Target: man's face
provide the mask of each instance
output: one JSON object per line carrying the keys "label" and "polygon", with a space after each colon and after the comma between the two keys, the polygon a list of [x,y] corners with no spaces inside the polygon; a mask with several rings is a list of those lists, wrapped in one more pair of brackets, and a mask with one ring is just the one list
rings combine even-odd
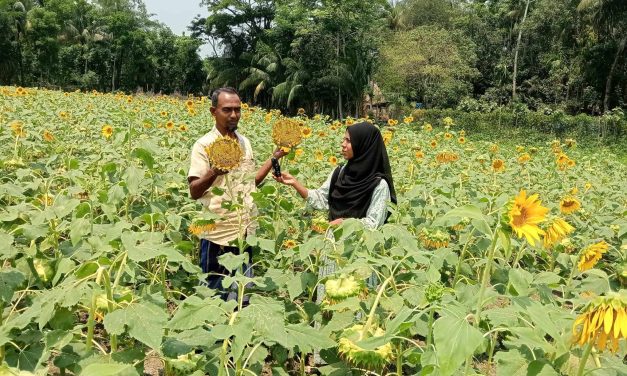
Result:
{"label": "man's face", "polygon": [[222,92],[218,98],[218,103],[216,107],[211,107],[210,110],[215,119],[218,130],[224,133],[236,131],[241,113],[241,102],[239,96],[235,94],[227,93]]}

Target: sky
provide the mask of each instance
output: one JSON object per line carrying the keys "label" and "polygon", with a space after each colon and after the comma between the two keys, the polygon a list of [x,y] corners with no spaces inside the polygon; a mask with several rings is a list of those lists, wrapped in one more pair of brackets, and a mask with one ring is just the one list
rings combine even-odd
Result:
{"label": "sky", "polygon": [[[198,14],[204,16],[208,15],[207,9],[200,6],[200,0],[180,0],[176,1],[168,0],[144,0],[148,14],[155,14],[150,18],[161,22],[168,26],[175,34],[182,35],[182,32],[189,36],[190,32],[187,28]],[[202,57],[209,55],[209,46],[205,45],[201,47],[199,52]]]}

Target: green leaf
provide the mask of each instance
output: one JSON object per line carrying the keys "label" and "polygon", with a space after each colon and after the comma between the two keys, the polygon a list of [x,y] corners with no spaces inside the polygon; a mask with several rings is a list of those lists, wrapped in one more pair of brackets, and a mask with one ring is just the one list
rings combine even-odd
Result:
{"label": "green leaf", "polygon": [[218,256],[218,262],[228,270],[231,271],[237,269],[243,265],[248,261],[248,253],[240,254],[236,254],[228,252],[222,255]]}
{"label": "green leaf", "polygon": [[517,348],[509,351],[501,351],[497,352],[494,358],[497,363],[496,370],[496,376],[526,376],[528,364],[533,360],[533,358],[529,359],[524,356]]}
{"label": "green leaf", "polygon": [[128,327],[128,334],[139,341],[154,349],[159,349],[161,344],[165,325],[167,320],[167,314],[163,308],[149,301],[144,301],[140,303],[134,303],[122,309],[118,309],[106,315],[104,319],[104,325],[106,330],[112,334],[120,334],[124,333],[124,326]]}
{"label": "green leaf", "polygon": [[521,269],[509,269],[509,279],[511,286],[515,291],[516,295],[520,296],[524,296],[528,295],[530,285],[533,279],[533,275],[525,270]]}
{"label": "green leaf", "polygon": [[202,300],[196,297],[190,297],[180,305],[175,314],[168,324],[168,328],[175,330],[184,330],[193,329],[201,326],[208,322],[212,323],[222,316],[222,312],[219,303],[216,299],[209,298]]}
{"label": "green leaf", "polygon": [[446,315],[441,317],[434,322],[433,333],[439,367],[441,375],[452,375],[464,363],[465,359],[473,354],[475,350],[481,343],[483,339],[482,333],[477,329],[468,323],[465,317],[460,315],[456,315],[446,310]]}
{"label": "green leaf", "polygon": [[132,153],[132,157],[138,158],[144,162],[148,168],[152,170],[154,166],[155,161],[152,155],[148,150],[140,148],[135,148]]}
{"label": "green leaf", "polygon": [[91,230],[91,220],[84,218],[80,218],[73,221],[71,226],[70,233],[70,238],[73,245],[77,245],[84,235],[85,236],[89,234]]}
{"label": "green leaf", "polygon": [[21,272],[16,269],[11,268],[7,268],[0,271],[0,303],[3,303],[5,305],[11,302],[14,292],[25,280],[25,276]]}
{"label": "green leaf", "polygon": [[284,342],[288,344],[287,348],[293,348],[298,347],[299,350],[306,353],[311,352],[315,349],[324,349],[336,346],[336,343],[318,330],[308,325],[300,324],[292,324],[286,326],[286,335]]}
{"label": "green leaf", "polygon": [[132,364],[106,363],[92,363],[85,367],[80,374],[82,376],[139,376],[138,372],[135,369]]}

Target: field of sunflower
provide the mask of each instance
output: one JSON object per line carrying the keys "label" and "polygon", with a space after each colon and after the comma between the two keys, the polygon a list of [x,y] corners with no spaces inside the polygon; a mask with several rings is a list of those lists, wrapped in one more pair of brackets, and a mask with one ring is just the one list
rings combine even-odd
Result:
{"label": "field of sunflower", "polygon": [[[197,265],[197,236],[213,222],[188,195],[186,179],[191,144],[213,126],[207,99],[136,96],[0,87],[0,131],[2,176],[0,182],[0,375],[62,374],[91,375],[141,375],[147,358],[160,360],[165,375],[279,375],[311,373],[311,354],[317,349],[328,364],[314,370],[324,375],[494,375],[626,375],[624,358],[627,353],[627,168],[606,152],[583,152],[573,139],[549,140],[543,144],[513,146],[474,140],[449,117],[430,124],[411,116],[392,121],[382,129],[390,157],[398,198],[389,223],[378,231],[365,230],[359,221],[349,220],[333,230],[334,240],[325,237],[325,214],[309,211],[291,190],[268,179],[253,195],[259,212],[257,231],[241,241],[254,246],[255,278],[238,273],[225,281],[239,285],[239,301],[224,302],[198,283],[204,278]],[[310,187],[317,188],[339,162],[339,144],[346,127],[359,120],[332,121],[320,115],[285,118],[278,112],[245,106],[239,128],[251,140],[258,163],[266,159],[277,144],[292,149],[281,165]],[[318,271],[326,257],[338,261],[337,274],[318,280]],[[228,270],[238,270],[245,260],[229,254],[219,260]],[[328,293],[320,305],[315,300],[317,285],[324,284]],[[375,289],[362,282],[374,272],[379,282]],[[226,202],[228,210],[240,210],[242,202]],[[250,305],[242,306],[243,295],[250,296]]]}

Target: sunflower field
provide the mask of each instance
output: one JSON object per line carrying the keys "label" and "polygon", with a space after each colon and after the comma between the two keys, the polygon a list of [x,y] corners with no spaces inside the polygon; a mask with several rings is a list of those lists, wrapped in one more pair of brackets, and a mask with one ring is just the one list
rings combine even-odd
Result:
{"label": "sunflower field", "polygon": [[[245,258],[233,255],[221,256],[220,263],[236,273],[224,281],[238,286],[238,300],[225,302],[200,282],[205,279],[198,264],[198,223],[212,220],[189,195],[186,178],[192,144],[213,126],[208,99],[53,91],[0,86],[0,202],[0,376],[9,375],[239,375],[627,375],[627,168],[608,152],[583,150],[572,138],[520,145],[489,141],[466,132],[449,117],[429,124],[416,115],[392,120],[381,129],[390,157],[398,199],[388,223],[378,230],[365,229],[359,220],[347,220],[339,227],[327,229],[326,213],[311,211],[290,187],[282,186],[268,177],[253,195],[258,211],[258,229],[239,242],[254,248],[254,278],[240,272]],[[291,149],[281,165],[310,188],[318,188],[340,161],[339,145],[346,128],[359,119],[336,121],[314,114],[283,118],[279,112],[244,106],[239,130],[252,141],[258,166],[269,157],[275,143],[289,132]],[[320,280],[318,273],[327,258],[337,261],[338,271]],[[243,204],[236,199],[224,203],[229,210],[241,210]],[[315,293],[322,283],[328,292],[320,302]],[[314,352],[325,361],[314,365]],[[364,283],[374,274],[377,284]]]}

